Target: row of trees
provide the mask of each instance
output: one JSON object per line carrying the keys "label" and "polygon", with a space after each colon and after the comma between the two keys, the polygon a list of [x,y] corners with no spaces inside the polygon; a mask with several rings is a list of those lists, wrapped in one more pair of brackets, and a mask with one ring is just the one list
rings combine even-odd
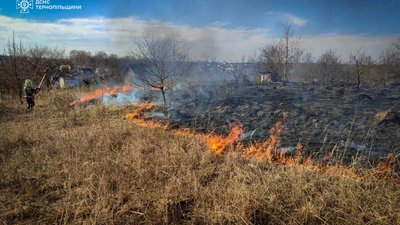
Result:
{"label": "row of trees", "polygon": [[44,86],[50,88],[52,84],[51,76],[55,74],[59,71],[61,65],[68,65],[72,67],[89,67],[96,68],[97,75],[104,79],[111,79],[115,81],[121,81],[121,71],[132,61],[132,57],[123,57],[121,58],[114,54],[109,55],[102,51],[97,52],[93,54],[91,52],[80,50],[72,50],[66,58],[65,50],[61,48],[52,48],[45,45],[41,45],[25,46],[21,40],[17,41],[13,32],[13,34],[6,45],[0,58],[0,69],[1,73],[0,80],[0,93],[6,93],[17,94],[22,104],[23,100],[23,84],[25,79],[31,79],[34,83],[38,84],[45,73],[48,79],[45,79]]}
{"label": "row of trees", "polygon": [[338,54],[332,50],[328,50],[322,53],[320,57],[314,62],[306,63],[306,65],[299,66],[298,71],[300,73],[300,77],[307,81],[315,81],[323,85],[336,85],[340,84],[349,85],[353,85],[359,90],[363,84],[380,85],[398,81],[400,78],[400,50],[394,46],[398,43],[400,43],[400,39],[393,43],[392,47],[382,52],[382,53],[378,58],[374,59],[364,52],[360,51],[350,54],[348,60],[343,62]]}
{"label": "row of trees", "polygon": [[339,55],[333,50],[328,50],[322,53],[316,61],[314,62],[310,53],[305,54],[303,49],[301,49],[300,37],[295,37],[292,25],[285,22],[282,36],[279,40],[260,49],[260,54],[258,58],[258,70],[271,72],[273,81],[290,81],[292,74],[296,73],[297,77],[301,77],[307,81],[317,82],[324,85],[349,84],[353,84],[360,90],[362,83],[368,81],[369,83],[379,81],[384,83],[398,79],[400,79],[400,38],[395,43],[386,50],[382,52],[381,56],[374,60],[364,52],[360,51],[350,54],[348,61],[342,62]]}
{"label": "row of trees", "polygon": [[1,73],[0,80],[0,92],[17,93],[21,102],[23,97],[22,86],[25,79],[30,79],[38,83],[44,74],[52,74],[58,65],[62,64],[66,61],[64,57],[64,50],[57,48],[50,48],[46,46],[41,46],[37,45],[28,48],[23,45],[21,41],[17,42],[13,33],[13,38],[9,40],[4,50],[4,54],[0,59],[0,69]]}
{"label": "row of trees", "polygon": [[[140,85],[146,85],[161,91],[164,103],[166,105],[166,91],[173,86],[175,82],[191,71],[191,65],[187,52],[188,50],[184,43],[173,30],[164,29],[164,32],[160,33],[153,31],[148,31],[142,37],[138,38],[134,41],[135,48],[132,55],[121,58],[114,54],[109,55],[103,51],[99,51],[93,54],[90,52],[82,50],[73,50],[69,52],[69,57],[65,57],[65,53],[64,49],[54,48],[36,45],[32,47],[25,47],[21,41],[16,41],[14,33],[4,49],[4,53],[0,58],[0,69],[2,72],[0,78],[0,91],[8,93],[17,93],[22,104],[23,95],[22,88],[25,79],[31,79],[35,83],[39,83],[44,74],[50,75],[55,74],[61,65],[69,65],[72,67],[89,67],[96,68],[97,75],[105,79],[111,79],[117,82],[122,80],[121,71],[133,62],[142,71],[138,73],[135,81],[140,81]],[[51,86],[51,80],[47,78],[47,87]]]}
{"label": "row of trees", "polygon": [[[63,49],[35,45],[29,48],[24,47],[21,41],[17,42],[14,36],[8,42],[0,62],[0,68],[3,74],[0,78],[0,90],[17,92],[22,100],[22,84],[24,79],[29,78],[38,83],[44,73],[52,74],[61,65],[66,64],[80,66],[89,66],[97,69],[98,74],[105,78],[109,77],[117,81],[123,68],[135,61],[141,72],[136,75],[141,84],[160,90],[163,97],[164,104],[166,104],[166,91],[184,76],[189,74],[192,66],[188,56],[188,47],[172,29],[163,28],[162,32],[154,31],[148,31],[141,37],[134,40],[134,51],[130,57],[119,58],[116,54],[109,54],[101,51],[95,53],[79,50],[71,50],[67,59]],[[324,85],[335,85],[339,83],[354,84],[358,89],[370,73],[379,74],[379,80],[386,81],[394,77],[399,79],[400,69],[400,39],[389,49],[384,52],[376,61],[361,51],[350,55],[348,62],[341,62],[340,58],[333,49],[326,51],[314,62],[310,53],[305,53],[301,47],[300,38],[295,36],[292,24],[286,23],[284,27],[282,37],[277,41],[260,49],[259,57],[250,58],[248,63],[257,65],[257,71],[267,71],[272,72],[274,81],[291,81],[293,75],[302,76],[305,80],[318,82]],[[233,76],[237,82],[243,79],[243,70],[240,69],[233,71]]]}
{"label": "row of trees", "polygon": [[71,50],[69,54],[69,58],[72,65],[83,67],[89,67],[96,68],[98,75],[105,79],[110,78],[116,81],[120,81],[120,75],[122,67],[129,63],[132,59],[128,57],[123,58],[119,58],[116,54],[108,54],[103,51],[98,51],[93,54],[91,52],[82,50]]}

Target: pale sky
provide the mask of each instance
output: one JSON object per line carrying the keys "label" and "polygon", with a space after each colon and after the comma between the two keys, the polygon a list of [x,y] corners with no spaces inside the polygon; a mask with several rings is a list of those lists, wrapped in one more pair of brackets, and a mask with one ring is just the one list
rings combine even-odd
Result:
{"label": "pale sky", "polygon": [[49,0],[50,5],[78,5],[82,7],[78,10],[40,10],[36,8],[36,1],[32,1],[32,9],[28,9],[30,13],[20,13],[15,0],[3,0],[0,4],[0,45],[4,47],[14,30],[16,37],[28,45],[39,44],[62,47],[67,50],[80,49],[94,52],[101,50],[123,56],[129,54],[133,46],[133,39],[141,35],[147,29],[161,29],[166,25],[177,31],[182,39],[189,44],[192,58],[201,60],[211,57],[220,61],[239,61],[244,56],[253,56],[259,48],[271,43],[278,38],[282,32],[282,23],[286,21],[291,22],[296,33],[301,36],[301,47],[317,57],[324,51],[330,49],[336,50],[343,60],[347,59],[349,54],[361,49],[375,58],[395,40],[400,37],[400,1],[359,1],[355,0],[345,1],[258,1],[196,0],[192,1],[166,0],[137,1]]}

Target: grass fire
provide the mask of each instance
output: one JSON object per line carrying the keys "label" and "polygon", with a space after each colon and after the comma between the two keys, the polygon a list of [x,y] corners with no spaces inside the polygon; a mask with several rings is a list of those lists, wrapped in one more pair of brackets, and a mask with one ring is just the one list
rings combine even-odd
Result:
{"label": "grass fire", "polygon": [[[243,219],[255,223],[290,221],[294,220],[305,223],[334,222],[340,217],[353,223],[369,221],[391,224],[398,220],[399,195],[396,156],[392,154],[384,157],[373,167],[359,164],[356,157],[351,165],[340,164],[333,158],[334,154],[319,158],[306,152],[306,143],[299,143],[293,148],[283,147],[283,138],[290,115],[281,114],[271,127],[265,139],[245,140],[246,130],[243,124],[231,124],[227,133],[206,132],[187,127],[177,127],[170,120],[155,120],[154,111],[163,110],[163,106],[150,101],[129,105],[105,105],[98,101],[91,105],[69,106],[75,97],[75,92],[54,90],[40,95],[35,112],[26,115],[20,105],[13,103],[12,99],[4,98],[2,102],[3,115],[1,171],[2,207],[1,219],[8,223],[20,222],[31,223],[39,220],[45,223],[52,221],[62,221],[70,223],[113,221],[119,223],[129,223],[133,221],[177,223],[198,221],[204,223],[232,222],[239,223]],[[281,214],[282,205],[290,216]],[[226,212],[221,215],[215,207]]]}
{"label": "grass fire", "polygon": [[61,3],[19,0],[17,6],[6,1],[0,2],[0,41],[3,51],[0,55],[0,224],[284,224],[400,224],[400,24],[400,4],[392,0],[383,3],[376,1],[323,1],[317,4],[302,0],[293,2],[240,0],[234,1],[106,1],[86,3],[81,0]]}

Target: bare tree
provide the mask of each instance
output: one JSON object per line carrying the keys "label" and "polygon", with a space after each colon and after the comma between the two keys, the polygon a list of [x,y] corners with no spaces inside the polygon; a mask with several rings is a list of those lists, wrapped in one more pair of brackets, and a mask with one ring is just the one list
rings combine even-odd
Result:
{"label": "bare tree", "polygon": [[[27,60],[29,64],[30,69],[28,74],[30,78],[36,80],[40,80],[44,74],[50,75],[54,73],[58,66],[64,64],[65,59],[64,57],[65,53],[65,49],[60,49],[56,47],[53,48],[45,46],[40,46],[36,44],[35,46],[28,49],[27,52]],[[49,77],[51,76],[47,76],[46,83],[49,88],[51,84]]]}
{"label": "bare tree", "polygon": [[380,59],[378,67],[379,68],[378,72],[380,76],[380,81],[384,84],[389,81],[392,77],[392,76],[397,74],[398,70],[397,69],[399,64],[399,60],[397,56],[396,55],[396,51],[392,49],[387,49],[381,53]]}
{"label": "bare tree", "polygon": [[350,54],[350,64],[354,65],[355,71],[356,77],[357,75],[357,89],[360,90],[362,77],[369,72],[372,67],[374,64],[370,56],[366,55],[365,51],[361,53],[360,51],[355,54]]}
{"label": "bare tree", "polygon": [[395,42],[394,41],[393,45],[395,48],[394,55],[392,63],[393,63],[392,72],[395,74],[397,79],[399,79],[400,77],[400,38]]}
{"label": "bare tree", "polygon": [[260,70],[268,71],[272,73],[272,80],[275,81],[281,80],[281,79],[280,75],[284,73],[284,68],[285,70],[284,63],[284,46],[282,42],[281,41],[277,41],[277,42],[260,49]]}
{"label": "bare tree", "polygon": [[263,70],[267,70],[271,72],[279,74],[279,80],[288,81],[290,80],[291,70],[293,67],[293,65],[299,62],[302,55],[303,55],[303,51],[300,47],[300,37],[295,37],[293,28],[291,23],[285,22],[283,26],[283,37],[278,41],[261,49],[260,59],[263,61],[264,66]]}
{"label": "bare tree", "polygon": [[19,45],[15,40],[15,35],[13,31],[12,40],[9,40],[6,47],[4,51],[5,57],[2,63],[3,71],[5,76],[6,80],[7,85],[17,91],[21,105],[23,102],[23,93],[22,88],[23,74],[25,69],[26,61],[26,51],[20,40]]}
{"label": "bare tree", "polygon": [[163,98],[164,108],[167,104],[166,97],[166,91],[173,86],[175,81],[190,72],[190,64],[188,61],[187,49],[183,45],[183,41],[180,40],[175,32],[169,29],[163,28],[161,33],[154,30],[147,31],[142,37],[135,40],[135,49],[134,54],[140,61],[140,73],[136,74],[137,78],[145,85],[160,90]]}
{"label": "bare tree", "polygon": [[332,86],[340,73],[340,61],[339,56],[336,55],[335,51],[331,50],[326,50],[328,51],[323,52],[319,58],[317,64],[318,62],[318,68],[319,74],[322,80],[322,84],[327,85],[325,84],[330,83]]}
{"label": "bare tree", "polygon": [[307,82],[315,82],[319,78],[318,73],[318,71],[317,64],[313,62],[315,61],[313,55],[309,52],[304,54],[303,55],[301,58],[301,65],[297,66],[296,71],[297,76],[298,74],[298,78],[302,79]]}
{"label": "bare tree", "polygon": [[284,29],[283,34],[283,38],[285,47],[284,62],[285,67],[283,76],[283,80],[285,81],[289,81],[291,73],[291,70],[294,64],[298,63],[304,51],[300,49],[300,37],[295,37],[294,35],[294,31],[291,24],[286,21],[283,26]]}
{"label": "bare tree", "polygon": [[400,78],[400,37],[399,39],[392,43],[392,44],[391,48],[389,48],[381,52],[380,59],[377,66],[378,68],[378,72],[380,76],[380,81],[384,84],[390,81],[395,80]]}

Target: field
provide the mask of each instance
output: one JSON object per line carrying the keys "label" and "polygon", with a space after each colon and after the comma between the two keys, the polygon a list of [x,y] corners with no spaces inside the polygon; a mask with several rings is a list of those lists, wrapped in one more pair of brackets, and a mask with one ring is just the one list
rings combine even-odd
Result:
{"label": "field", "polygon": [[[296,83],[292,82],[284,86],[274,83],[268,85],[240,84],[198,86],[180,94],[174,93],[174,104],[169,111],[169,119],[174,126],[180,128],[185,127],[194,128],[202,132],[229,133],[232,124],[241,124],[244,130],[243,141],[247,142],[263,140],[269,136],[270,129],[285,113],[287,118],[283,121],[284,129],[280,134],[283,140],[282,147],[293,148],[299,143],[303,144],[307,153],[320,158],[330,155],[342,162],[356,155],[362,156],[363,160],[373,164],[377,159],[390,153],[400,154],[399,142],[400,136],[400,86],[365,88],[361,91],[348,87],[326,87],[304,83]],[[203,93],[196,95],[196,91]]]}
{"label": "field", "polygon": [[339,167],[330,167],[323,170],[316,170],[303,164],[284,165],[265,160],[247,158],[233,151],[218,155],[213,153],[204,142],[178,135],[156,127],[140,127],[125,117],[132,110],[132,106],[106,106],[97,104],[81,108],[70,107],[69,103],[74,100],[70,91],[55,91],[43,92],[38,96],[35,112],[28,114],[13,96],[1,96],[0,108],[0,222],[4,224],[95,224],[260,224],[400,224],[400,185],[395,175],[388,176],[377,169],[363,169],[359,167],[346,168],[347,173],[342,173]]}

